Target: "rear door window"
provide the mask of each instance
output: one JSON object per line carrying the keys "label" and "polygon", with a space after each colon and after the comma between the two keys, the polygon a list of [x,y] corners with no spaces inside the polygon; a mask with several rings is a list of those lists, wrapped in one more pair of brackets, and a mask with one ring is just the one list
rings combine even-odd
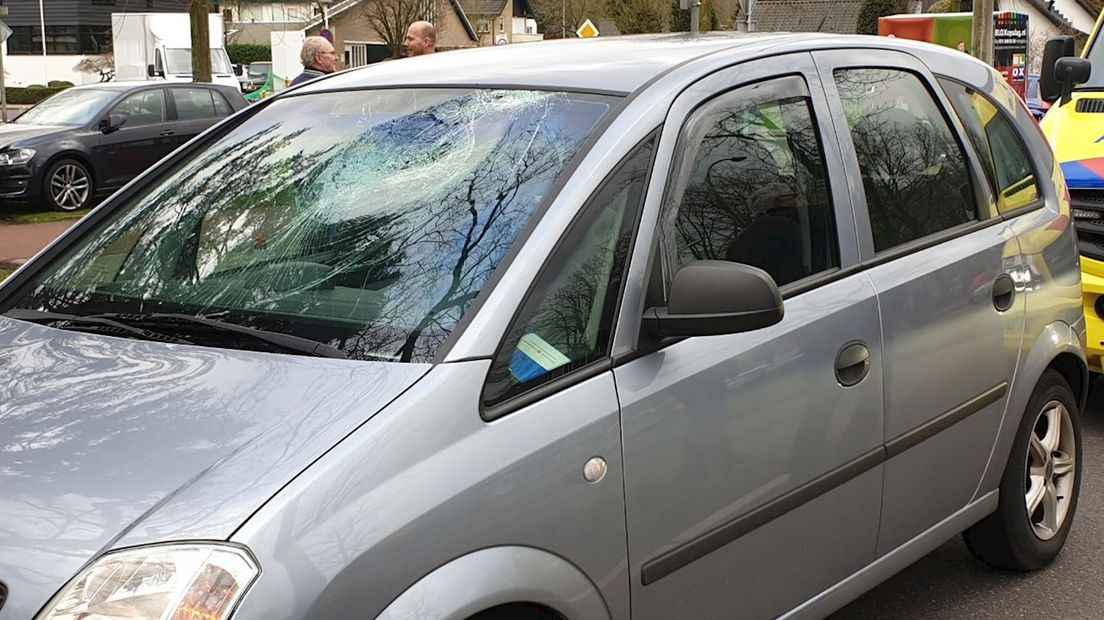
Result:
{"label": "rear door window", "polygon": [[178,120],[185,121],[218,117],[211,90],[202,88],[178,88],[171,89],[176,107]]}
{"label": "rear door window", "polygon": [[836,69],[834,76],[858,160],[876,251],[881,252],[978,219],[976,201],[965,155],[938,104],[918,77],[906,71],[878,68]]}

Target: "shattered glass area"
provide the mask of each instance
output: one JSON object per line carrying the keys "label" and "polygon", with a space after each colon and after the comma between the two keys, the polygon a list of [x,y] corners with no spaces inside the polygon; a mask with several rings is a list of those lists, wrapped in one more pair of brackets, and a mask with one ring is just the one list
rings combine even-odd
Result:
{"label": "shattered glass area", "polygon": [[103,312],[185,312],[326,342],[357,359],[428,361],[448,336],[593,129],[611,107],[608,99],[562,93],[526,91],[417,89],[328,93],[296,97],[273,103],[145,191],[51,265],[18,307],[76,314]]}

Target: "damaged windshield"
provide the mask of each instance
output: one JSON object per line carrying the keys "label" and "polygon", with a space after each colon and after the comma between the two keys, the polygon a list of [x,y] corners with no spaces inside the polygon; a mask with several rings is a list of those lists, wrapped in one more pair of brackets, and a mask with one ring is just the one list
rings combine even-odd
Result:
{"label": "damaged windshield", "polygon": [[336,348],[352,359],[431,360],[597,123],[610,110],[610,99],[586,95],[512,90],[405,89],[312,94],[276,101],[198,153],[120,208],[41,273],[14,307],[69,315],[181,313],[304,338]]}

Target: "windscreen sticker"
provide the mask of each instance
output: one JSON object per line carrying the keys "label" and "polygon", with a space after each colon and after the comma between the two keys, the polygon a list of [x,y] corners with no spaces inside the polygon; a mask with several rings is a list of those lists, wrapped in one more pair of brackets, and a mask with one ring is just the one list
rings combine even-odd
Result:
{"label": "windscreen sticker", "polygon": [[523,383],[539,377],[555,369],[567,364],[572,361],[554,347],[536,334],[530,333],[525,335],[519,340],[516,351],[511,359],[509,366],[510,372],[516,380]]}

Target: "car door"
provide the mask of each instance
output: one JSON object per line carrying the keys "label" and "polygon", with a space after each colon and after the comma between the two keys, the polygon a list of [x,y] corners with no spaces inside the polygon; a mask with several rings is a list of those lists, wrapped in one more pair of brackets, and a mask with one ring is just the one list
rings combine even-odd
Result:
{"label": "car door", "polygon": [[924,66],[913,57],[899,52],[865,50],[818,52],[817,61],[837,123],[836,127],[847,165],[856,209],[862,258],[878,296],[884,349],[885,437],[887,456],[878,553],[885,554],[965,507],[975,497],[1003,415],[1020,348],[1025,307],[1015,285],[1021,279],[1018,243],[1012,230],[1000,218],[979,161],[945,95]]}
{"label": "car door", "polygon": [[126,118],[125,123],[117,129],[105,134],[94,151],[99,186],[108,189],[116,188],[126,183],[172,151],[175,147],[174,127],[170,119],[164,88],[149,88],[130,94],[108,110],[108,114],[123,114]]}
{"label": "car door", "polygon": [[176,119],[174,126],[177,147],[185,143],[231,113],[232,109],[224,97],[214,89],[197,86],[174,86],[169,88],[174,106]]}
{"label": "car door", "polygon": [[[839,152],[828,130],[830,114],[809,54],[793,54],[742,64],[699,81],[676,99],[665,126],[654,177],[628,282],[641,282],[639,290],[628,289],[619,327],[614,373],[621,407],[633,616],[647,619],[778,616],[873,561],[882,489],[882,396],[881,349],[876,295],[867,277],[856,272],[858,259],[852,212]],[[786,311],[781,323],[753,332],[655,342],[639,331],[644,308],[665,304],[667,286],[678,267],[703,259],[741,261],[767,270],[781,286]]]}

